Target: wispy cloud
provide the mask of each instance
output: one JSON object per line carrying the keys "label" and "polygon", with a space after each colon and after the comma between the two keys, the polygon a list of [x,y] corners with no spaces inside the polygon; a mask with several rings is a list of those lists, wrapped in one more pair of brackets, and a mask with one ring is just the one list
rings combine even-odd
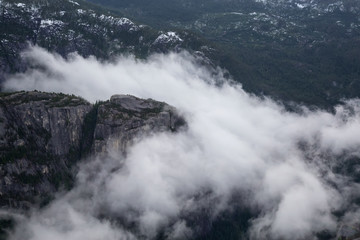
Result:
{"label": "wispy cloud", "polygon": [[[85,59],[76,55],[67,60],[34,46],[23,56],[35,66],[39,67],[25,73],[9,77],[4,87],[13,90],[38,90],[70,93],[82,96],[91,101],[108,98],[113,94],[123,93],[164,101],[178,108],[186,117],[189,127],[186,131],[175,134],[162,133],[144,139],[130,148],[125,160],[119,154],[103,159],[96,159],[81,167],[76,188],[20,224],[12,238],[19,239],[26,232],[29,239],[85,239],[130,239],[136,236],[155,237],[159,230],[164,230],[169,238],[189,236],[197,232],[187,224],[188,217],[197,213],[202,208],[209,208],[209,217],[215,217],[224,210],[231,208],[231,203],[253,209],[255,214],[248,233],[250,238],[258,239],[263,238],[306,239],[324,230],[335,232],[339,221],[350,218],[360,208],[350,200],[359,192],[359,186],[348,177],[332,172],[333,167],[344,163],[346,156],[358,156],[360,147],[360,101],[352,100],[336,108],[336,113],[304,110],[302,114],[286,112],[284,108],[270,99],[261,99],[245,93],[240,86],[224,82],[223,86],[214,86],[222,77],[221,71],[214,75],[196,63],[195,59],[187,53],[160,55],[155,55],[146,60],[136,60],[132,58],[120,58],[114,63],[102,63],[93,58]],[[337,210],[349,210],[343,219],[332,214]],[[121,169],[112,170],[121,164]]]}

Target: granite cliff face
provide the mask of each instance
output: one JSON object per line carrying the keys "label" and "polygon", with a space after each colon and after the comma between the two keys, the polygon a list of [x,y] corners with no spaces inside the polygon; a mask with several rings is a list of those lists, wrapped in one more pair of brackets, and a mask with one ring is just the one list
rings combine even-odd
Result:
{"label": "granite cliff face", "polygon": [[149,99],[145,100],[137,98],[133,96],[123,95],[115,95],[111,97],[110,101],[99,106],[96,124],[94,131],[94,142],[92,145],[92,151],[96,153],[104,153],[108,148],[120,150],[124,154],[128,146],[131,145],[136,138],[142,136],[147,135],[153,132],[168,131],[175,131],[180,126],[184,125],[184,120],[177,115],[175,109],[167,104]]}
{"label": "granite cliff face", "polygon": [[175,131],[181,126],[185,124],[184,120],[177,114],[174,108],[166,104],[149,99],[145,100],[126,95],[115,95],[108,101],[93,105],[78,97],[61,94],[38,92],[3,93],[0,97],[0,205],[15,208],[25,208],[34,203],[43,204],[50,200],[55,192],[64,188],[71,188],[76,170],[76,163],[82,158],[89,154],[106,154],[107,146],[117,149],[125,155],[127,147],[131,145],[136,137],[160,131]]}

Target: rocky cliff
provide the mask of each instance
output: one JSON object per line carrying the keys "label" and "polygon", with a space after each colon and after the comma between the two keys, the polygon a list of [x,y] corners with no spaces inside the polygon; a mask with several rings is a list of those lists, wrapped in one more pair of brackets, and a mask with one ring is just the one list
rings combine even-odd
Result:
{"label": "rocky cliff", "polygon": [[76,170],[76,163],[89,153],[96,154],[106,154],[107,146],[117,149],[125,155],[127,147],[131,145],[135,139],[141,135],[162,131],[175,131],[181,126],[185,124],[184,120],[179,116],[174,108],[164,103],[155,101],[150,99],[146,100],[126,95],[115,95],[108,101],[93,105],[78,97],[62,94],[38,92],[28,92],[4,93],[0,94],[0,207],[24,208],[35,203],[44,204],[51,199],[55,192],[63,188],[71,188]]}
{"label": "rocky cliff", "polygon": [[128,146],[131,145],[136,138],[142,136],[147,135],[155,131],[175,131],[180,126],[184,125],[184,120],[177,115],[175,109],[167,104],[149,99],[145,100],[137,98],[133,96],[123,95],[115,95],[111,97],[110,101],[99,106],[96,124],[94,131],[94,141],[92,145],[92,152],[98,153],[102,153],[106,151],[106,149],[116,149],[123,153],[125,153]]}

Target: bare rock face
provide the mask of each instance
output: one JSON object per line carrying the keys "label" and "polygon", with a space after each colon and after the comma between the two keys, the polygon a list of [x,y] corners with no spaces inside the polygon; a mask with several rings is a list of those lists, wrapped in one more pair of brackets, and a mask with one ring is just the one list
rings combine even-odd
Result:
{"label": "bare rock face", "polygon": [[124,154],[129,146],[139,137],[145,136],[154,132],[175,131],[181,126],[185,125],[184,119],[176,113],[176,109],[162,102],[158,102],[150,99],[146,100],[127,95],[115,95],[108,101],[93,105],[78,97],[63,94],[47,93],[34,91],[30,92],[4,93],[0,94],[0,206],[18,208],[24,208],[33,203],[46,203],[56,191],[63,188],[67,189],[72,187],[73,181],[76,174],[76,164],[80,159],[89,154],[106,154],[108,149],[117,150]]}
{"label": "bare rock face", "polygon": [[184,120],[179,116],[174,108],[164,103],[155,101],[151,99],[146,100],[127,95],[115,95],[111,97],[110,101],[100,106],[98,110],[98,116],[94,136],[93,152],[98,153],[102,153],[106,152],[106,149],[114,149],[125,153],[127,148],[132,144],[135,139],[154,132],[169,131],[175,131],[180,126],[184,125]]}
{"label": "bare rock face", "polygon": [[53,192],[62,185],[69,187],[72,175],[70,170],[71,162],[77,159],[80,155],[80,151],[82,132],[82,124],[86,115],[88,114],[92,107],[89,103],[78,97],[61,94],[34,92],[20,92],[11,94],[2,94],[0,101],[0,154],[1,158],[0,171],[0,204],[16,207],[32,200],[34,196],[46,199]]}

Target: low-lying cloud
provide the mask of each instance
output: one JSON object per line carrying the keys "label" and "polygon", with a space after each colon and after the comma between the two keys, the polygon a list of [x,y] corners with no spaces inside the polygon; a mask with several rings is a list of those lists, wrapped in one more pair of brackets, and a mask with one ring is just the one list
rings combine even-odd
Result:
{"label": "low-lying cloud", "polygon": [[[163,133],[145,138],[130,148],[126,158],[116,154],[105,159],[95,159],[80,168],[77,186],[72,191],[56,200],[46,208],[34,213],[25,221],[20,222],[10,239],[70,239],[120,239],[153,238],[161,231],[170,239],[186,239],[199,233],[199,229],[189,225],[190,217],[199,213],[203,209],[207,209],[208,217],[215,219],[218,215],[235,207],[249,208],[254,214],[247,236],[252,239],[303,239],[316,238],[316,233],[327,231],[334,234],[342,221],[351,222],[359,213],[359,206],[351,201],[360,193],[358,184],[349,177],[333,171],[334,167],[345,165],[347,157],[359,157],[360,142],[360,100],[351,100],[337,107],[334,114],[320,110],[310,111],[306,109],[301,113],[291,113],[270,99],[262,99],[250,95],[242,90],[241,86],[226,82],[220,70],[216,76],[197,64],[195,59],[187,52],[153,56],[146,60],[137,60],[131,57],[121,58],[111,63],[102,63],[93,58],[85,58],[75,55],[66,60],[37,47],[31,47],[23,56],[36,67],[22,74],[10,76],[4,86],[8,90],[35,90],[61,92],[79,95],[90,101],[105,100],[114,94],[129,94],[144,98],[151,98],[171,104],[184,114],[188,123],[188,130],[175,134]],[[225,81],[220,87],[215,83]],[[120,169],[114,171],[115,167],[122,165]],[[343,211],[343,215],[333,213]]]}

